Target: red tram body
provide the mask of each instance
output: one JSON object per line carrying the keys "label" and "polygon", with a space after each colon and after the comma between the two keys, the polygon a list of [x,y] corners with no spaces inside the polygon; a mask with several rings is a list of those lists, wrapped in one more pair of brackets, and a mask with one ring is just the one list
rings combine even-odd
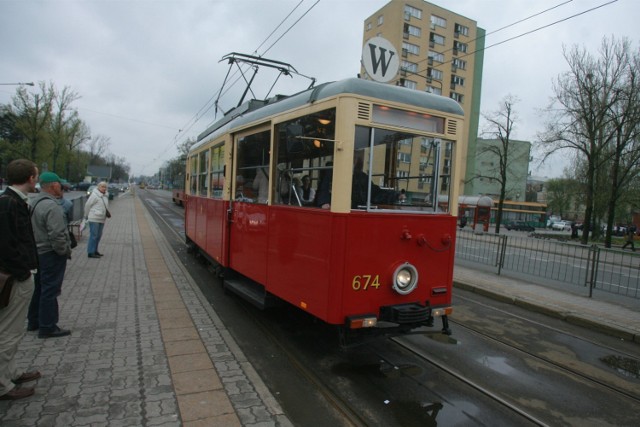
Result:
{"label": "red tram body", "polygon": [[183,206],[184,204],[185,195],[184,193],[184,189],[177,189],[175,187],[172,191],[172,199],[173,203],[179,206]]}
{"label": "red tram body", "polygon": [[[437,201],[443,196],[457,201],[456,165],[461,161],[455,146],[458,131],[463,125],[462,110],[455,100],[358,79],[329,83],[292,96],[241,107],[204,132],[188,154],[185,193],[185,230],[188,244],[224,269],[225,286],[263,308],[275,296],[346,332],[365,331],[376,334],[403,332],[422,326],[431,326],[435,317],[443,317],[443,332],[449,332],[445,316],[450,313],[457,212],[443,212]],[[263,174],[268,192],[261,196],[258,175]],[[329,187],[328,203],[321,203],[320,191]],[[306,201],[312,187],[317,197]],[[298,185],[307,180],[315,186]]]}

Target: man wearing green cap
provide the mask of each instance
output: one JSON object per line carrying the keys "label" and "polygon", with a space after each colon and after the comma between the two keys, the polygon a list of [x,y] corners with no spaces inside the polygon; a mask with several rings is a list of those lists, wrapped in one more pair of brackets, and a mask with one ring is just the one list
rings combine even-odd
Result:
{"label": "man wearing green cap", "polygon": [[66,268],[67,260],[71,255],[71,250],[68,231],[64,218],[63,210],[56,200],[63,196],[61,181],[57,174],[50,172],[40,174],[41,193],[32,201],[32,215],[31,219],[38,252],[39,268],[35,278],[35,287],[28,314],[28,330],[39,330],[38,338],[50,338],[68,336],[70,331],[58,327],[59,314],[57,298],[60,294]]}

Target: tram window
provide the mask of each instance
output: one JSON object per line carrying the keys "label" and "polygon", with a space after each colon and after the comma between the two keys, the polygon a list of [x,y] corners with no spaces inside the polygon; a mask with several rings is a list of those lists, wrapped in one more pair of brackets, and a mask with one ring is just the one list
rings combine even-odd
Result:
{"label": "tram window", "polygon": [[434,212],[449,208],[446,204],[438,203],[445,198],[437,196],[448,196],[452,155],[452,142],[439,139],[401,132],[357,126],[355,134],[354,149],[354,163],[352,187],[352,209],[394,209],[428,211]]}
{"label": "tram window", "polygon": [[207,196],[208,188],[208,175],[207,170],[209,162],[209,150],[200,153],[199,158],[200,156],[199,163],[199,184],[198,182],[199,194],[201,196]]}
{"label": "tram window", "polygon": [[211,197],[216,198],[222,198],[225,179],[224,174],[224,146],[213,147],[212,151],[210,171]]}
{"label": "tram window", "polygon": [[252,203],[267,203],[268,199],[270,134],[269,130],[239,138],[237,145],[236,195],[235,196],[236,200]]}
{"label": "tram window", "polygon": [[[305,207],[321,207],[318,203],[318,192],[321,181],[321,176],[331,176],[325,171],[330,171],[333,160],[335,127],[335,109],[329,109],[300,117],[277,125],[275,146],[277,163],[277,172],[274,176],[273,189],[274,203]],[[330,202],[330,192],[331,183],[329,179],[322,187],[325,192],[329,191],[325,196]]]}
{"label": "tram window", "polygon": [[197,155],[193,155],[190,159],[190,194],[192,195],[196,195],[197,193],[197,174],[198,168],[197,170],[198,159]]}

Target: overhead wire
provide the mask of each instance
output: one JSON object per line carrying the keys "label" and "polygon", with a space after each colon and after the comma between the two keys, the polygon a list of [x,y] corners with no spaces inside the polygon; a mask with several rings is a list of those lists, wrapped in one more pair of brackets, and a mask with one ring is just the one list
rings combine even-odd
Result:
{"label": "overhead wire", "polygon": [[[580,16],[609,5],[618,1],[619,0],[612,0],[607,2],[580,12],[558,20],[553,22],[522,33],[504,40],[464,54],[456,56],[456,59],[460,59],[474,54],[478,52],[486,50],[539,31]],[[429,68],[414,72],[406,71],[410,74],[423,77],[420,73],[424,73]],[[430,68],[438,68],[446,65],[452,62],[453,60],[431,66]],[[566,2],[547,10],[551,10],[557,7],[568,3]],[[536,16],[547,11],[543,11],[533,16]],[[481,39],[483,37],[479,37],[473,40]],[[493,33],[500,30],[496,30],[491,33]],[[443,52],[446,52],[452,49],[450,49]],[[419,61],[424,63],[424,60]],[[526,18],[523,21],[530,18]]]}
{"label": "overhead wire", "polygon": [[[243,77],[239,75],[229,86],[226,90],[221,89],[214,93],[210,99],[200,108],[196,114],[183,125],[173,139],[161,153],[152,160],[155,162],[171,149],[178,146],[180,138],[185,138],[185,134],[206,114],[217,104],[211,102],[216,98],[225,94]],[[277,31],[291,16],[302,4],[306,0],[300,0],[298,4],[286,15],[274,29],[261,43],[254,51],[255,54]],[[287,28],[285,32],[260,55],[261,57],[265,54],[281,40],[283,36],[287,34],[290,30],[320,2],[320,0],[316,0],[316,2],[300,17],[291,25]],[[230,77],[236,76],[239,71],[237,69]]]}

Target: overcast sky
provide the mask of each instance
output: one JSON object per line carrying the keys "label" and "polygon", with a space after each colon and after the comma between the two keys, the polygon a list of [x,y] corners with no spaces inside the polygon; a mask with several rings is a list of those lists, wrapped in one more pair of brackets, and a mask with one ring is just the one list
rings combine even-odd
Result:
{"label": "overcast sky", "polygon": [[[359,73],[364,19],[386,4],[386,0],[160,0],[0,0],[0,83],[51,81],[60,92],[66,85],[82,97],[74,104],[94,136],[103,135],[110,139],[109,152],[127,159],[134,175],[153,175],[165,161],[177,156],[176,144],[195,137],[215,120],[213,108],[207,110],[220,88],[228,69],[227,64],[219,62],[223,56],[231,52],[263,55],[268,58],[290,63],[300,74],[316,77],[319,83],[352,77]],[[545,118],[539,110],[547,105],[552,93],[552,80],[568,69],[562,55],[563,47],[583,46],[596,55],[604,36],[627,37],[638,50],[640,39],[640,3],[636,0],[618,0],[597,9],[485,51],[481,111],[487,113],[497,110],[501,99],[511,93],[522,100],[516,106],[519,117],[514,138],[533,141],[543,127]],[[433,3],[475,20],[488,33],[557,5],[565,4],[535,18],[487,36],[486,45],[491,45],[604,4],[608,0],[457,0],[434,0]],[[310,82],[304,79],[283,77],[273,92],[286,94],[306,88]],[[531,170],[534,176],[561,176],[564,163],[559,156],[546,167]],[[274,75],[263,69],[257,76],[256,97],[264,98]],[[219,100],[223,111],[236,105],[242,86],[236,85]],[[10,103],[16,87],[2,85],[0,89],[0,104]],[[280,29],[275,28],[291,13]]]}

